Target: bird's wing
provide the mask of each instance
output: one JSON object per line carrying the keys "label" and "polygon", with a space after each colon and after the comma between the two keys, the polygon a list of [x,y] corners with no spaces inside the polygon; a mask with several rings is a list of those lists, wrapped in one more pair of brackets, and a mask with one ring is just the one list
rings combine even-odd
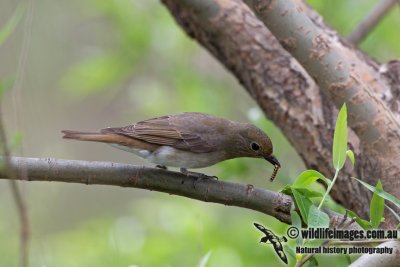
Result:
{"label": "bird's wing", "polygon": [[139,122],[135,124],[117,128],[106,128],[101,130],[102,133],[111,133],[123,135],[144,141],[153,144],[170,146],[182,150],[198,153],[205,153],[218,150],[216,146],[211,144],[202,138],[199,134],[186,129],[178,125],[172,120],[170,115],[152,119]]}

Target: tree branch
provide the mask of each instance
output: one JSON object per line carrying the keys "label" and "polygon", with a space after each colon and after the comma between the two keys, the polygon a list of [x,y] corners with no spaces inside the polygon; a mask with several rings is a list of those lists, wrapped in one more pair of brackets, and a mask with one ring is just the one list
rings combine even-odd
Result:
{"label": "tree branch", "polygon": [[[400,145],[400,124],[398,114],[393,114],[377,92],[390,92],[390,86],[380,76],[378,71],[364,60],[360,59],[359,55],[340,42],[340,38],[336,38],[327,32],[325,28],[313,22],[307,14],[308,7],[301,1],[285,0],[268,1],[264,0],[244,0],[258,17],[283,44],[291,43],[285,47],[302,65],[315,80],[320,87],[321,92],[325,95],[339,108],[346,101],[348,109],[349,125],[359,137],[362,153],[367,157],[363,167],[365,171],[361,178],[371,184],[375,184],[378,177],[382,180],[383,187],[392,194],[400,198],[400,182],[398,178],[400,173]],[[387,223],[391,226],[396,225],[393,216],[388,215]]]}
{"label": "tree branch", "polygon": [[398,0],[381,0],[375,7],[364,19],[348,36],[347,38],[351,43],[356,44],[360,43],[365,37],[378,23],[387,12],[397,3],[398,3]]}
{"label": "tree branch", "polygon": [[[286,51],[282,47],[273,35],[248,7],[240,0],[227,1],[223,0],[184,0],[180,1],[168,0],[162,0],[164,4],[187,34],[194,38],[219,60],[227,69],[231,71],[267,116],[280,128],[299,154],[308,168],[316,169],[328,177],[333,177],[334,172],[331,166],[333,132],[337,110],[335,106],[323,95],[319,91],[313,80],[292,56]],[[362,216],[369,216],[369,199],[363,188],[349,177],[353,176],[360,177],[365,168],[357,160],[354,171],[349,165],[342,173],[332,191],[332,197],[337,201]],[[359,144],[358,137],[350,130],[349,142],[352,150],[359,156]]]}
{"label": "tree branch", "polygon": [[[126,164],[107,162],[94,162],[45,158],[35,158],[13,157],[10,163],[14,171],[25,171],[27,174],[28,181],[50,181],[74,183],[80,183],[90,185],[96,184],[138,188],[168,193],[182,196],[206,202],[211,202],[251,209],[272,216],[285,223],[291,224],[290,213],[290,208],[292,204],[292,200],[290,196],[256,187],[249,185],[208,179],[199,181],[193,177],[187,176],[181,173]],[[348,228],[358,228],[358,225],[350,219],[330,210],[323,209],[330,217],[330,222],[332,227],[344,225]],[[0,179],[7,179],[4,170],[0,170]]]}

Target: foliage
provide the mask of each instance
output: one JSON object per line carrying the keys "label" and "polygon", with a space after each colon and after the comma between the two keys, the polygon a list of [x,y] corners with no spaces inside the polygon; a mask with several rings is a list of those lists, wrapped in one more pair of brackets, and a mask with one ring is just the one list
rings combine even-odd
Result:
{"label": "foliage", "polygon": [[[307,170],[301,173],[290,187],[288,184],[281,192],[293,195],[297,207],[305,224],[310,228],[329,228],[329,218],[327,214],[320,209],[324,203],[325,199],[334,185],[340,171],[344,166],[346,158],[349,158],[353,166],[355,161],[354,153],[347,148],[347,113],[346,104],[343,104],[342,108],[340,109],[336,123],[334,135],[332,158],[333,167],[335,168],[335,174],[332,181],[328,179],[322,174],[315,170]],[[380,180],[378,180],[377,185],[374,187],[356,178],[354,178],[368,189],[374,193],[370,205],[370,221],[364,220],[352,211],[348,210],[348,214],[364,229],[377,229],[382,221],[384,221],[384,215],[385,199],[400,207],[400,200],[384,191]],[[317,208],[313,203],[311,199],[321,197],[320,193],[307,188],[318,180],[322,180],[327,185],[327,189],[320,202]],[[297,212],[292,207],[291,211],[292,225],[301,229]],[[297,240],[297,246],[304,244],[305,242],[301,240]],[[303,257],[303,255],[298,255],[295,260],[300,261]],[[312,261],[316,261],[315,256]]]}

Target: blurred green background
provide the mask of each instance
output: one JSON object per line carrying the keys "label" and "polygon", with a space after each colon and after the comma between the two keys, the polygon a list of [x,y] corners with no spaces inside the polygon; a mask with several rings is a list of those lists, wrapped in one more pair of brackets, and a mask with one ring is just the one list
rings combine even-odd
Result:
{"label": "blurred green background", "polygon": [[[201,170],[225,180],[247,183],[277,191],[291,181],[305,168],[299,158],[278,129],[264,117],[253,101],[225,69],[195,42],[188,38],[176,24],[166,9],[156,0],[142,0],[34,1],[20,1],[21,21],[0,48],[0,80],[4,83],[14,82],[14,87],[3,95],[3,117],[14,155],[33,157],[48,157],[72,159],[110,161],[150,165],[137,157],[102,144],[69,141],[61,139],[60,129],[93,130],[110,126],[120,126],[161,115],[190,111],[201,111],[240,121],[251,121],[266,131],[275,143],[275,153],[284,166],[273,185],[267,180],[273,168],[263,160],[242,159],[229,161]],[[38,182],[25,182],[20,185],[27,202],[31,221],[30,266],[196,266],[202,257],[211,251],[207,266],[246,266],[279,265],[280,261],[271,248],[257,243],[262,234],[252,226],[253,222],[260,222],[278,234],[285,234],[287,226],[270,217],[248,210],[201,202],[156,192],[107,186],[92,186]],[[7,181],[0,181],[0,266],[18,266],[18,219]],[[349,33],[377,1],[313,1],[311,3],[323,15],[330,24],[344,34]],[[386,17],[361,46],[368,53],[382,62],[399,56],[398,31],[400,22],[398,6]],[[0,5],[0,28],[15,14],[19,3],[13,0],[1,0]],[[346,260],[341,256],[320,256],[318,261],[325,266],[334,259],[337,266],[345,266]]]}

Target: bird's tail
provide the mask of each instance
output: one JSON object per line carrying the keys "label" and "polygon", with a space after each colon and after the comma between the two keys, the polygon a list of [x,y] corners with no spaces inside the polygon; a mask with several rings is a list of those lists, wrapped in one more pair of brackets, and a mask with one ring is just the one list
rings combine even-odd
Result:
{"label": "bird's tail", "polygon": [[63,130],[61,132],[64,134],[63,138],[66,139],[71,139],[83,141],[91,141],[109,143],[114,143],[114,139],[113,141],[109,134],[98,133],[94,132],[84,132],[68,130]]}

